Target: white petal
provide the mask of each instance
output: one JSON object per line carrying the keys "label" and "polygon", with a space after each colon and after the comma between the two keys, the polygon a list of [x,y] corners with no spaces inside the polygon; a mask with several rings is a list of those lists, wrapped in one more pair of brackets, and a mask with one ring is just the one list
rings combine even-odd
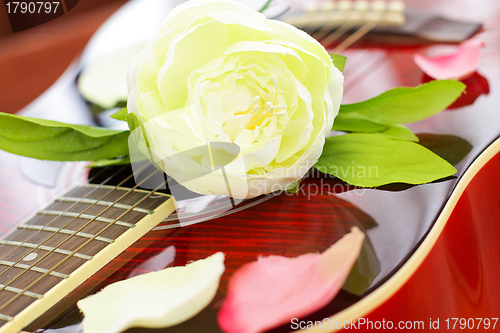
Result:
{"label": "white petal", "polygon": [[192,71],[207,62],[217,57],[229,46],[228,33],[226,28],[219,22],[213,20],[192,28],[186,33],[176,37],[172,41],[167,52],[165,62],[159,70],[157,78],[157,85],[164,104],[169,109],[176,109],[184,106],[187,99],[187,78]]}
{"label": "white petal", "polygon": [[194,262],[183,267],[172,267],[156,272],[145,274],[109,285],[100,292],[78,302],[77,305],[84,314],[83,329],[85,333],[118,333],[132,327],[142,327],[157,328],[173,326],[189,319],[198,313],[208,305],[215,295],[219,285],[220,278],[224,271],[224,254],[219,252],[205,259]]}
{"label": "white petal", "polygon": [[81,94],[89,101],[104,108],[112,108],[119,102],[126,101],[128,96],[126,75],[134,59],[145,46],[145,43],[139,43],[118,50],[102,56],[87,68],[84,68],[78,80],[78,88]]}

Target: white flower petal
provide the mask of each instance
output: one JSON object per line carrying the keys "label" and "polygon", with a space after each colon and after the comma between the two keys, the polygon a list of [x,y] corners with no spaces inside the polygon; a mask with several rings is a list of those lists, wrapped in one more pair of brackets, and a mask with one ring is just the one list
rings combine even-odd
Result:
{"label": "white flower petal", "polygon": [[[139,56],[131,71],[129,82],[130,95],[128,103],[129,111],[141,116],[140,121],[153,123],[148,134],[149,156],[157,165],[164,165],[164,171],[191,190],[203,194],[230,194],[237,198],[247,198],[281,189],[303,177],[319,158],[327,135],[338,112],[342,95],[343,76],[334,66],[326,50],[316,41],[305,33],[287,24],[274,21],[231,0],[192,0],[176,8],[166,19],[157,37]],[[209,175],[211,159],[201,150],[196,149],[179,159],[173,157],[185,150],[204,146],[211,142],[230,143],[239,147],[241,156],[224,167],[232,189],[228,190],[220,170]],[[185,177],[186,170],[193,174],[198,172],[202,177]]]}
{"label": "white flower petal", "polygon": [[135,58],[145,46],[145,43],[139,43],[115,51],[98,58],[95,63],[91,64],[88,68],[84,68],[78,80],[78,88],[81,94],[89,101],[106,109],[114,107],[119,102],[126,101],[128,96],[126,77],[129,69]]}
{"label": "white flower petal", "polygon": [[194,68],[198,68],[208,61],[218,56],[226,49],[230,46],[227,34],[227,29],[218,22],[213,20],[192,28],[185,34],[180,35],[173,39],[168,49],[164,65],[160,68],[157,78],[157,85],[164,104],[169,109],[176,109],[184,106],[187,98],[187,78]]}
{"label": "white flower petal", "polygon": [[224,271],[224,253],[217,253],[207,258],[194,262],[183,267],[172,267],[159,271],[138,276],[109,285],[98,293],[79,301],[77,305],[84,314],[83,329],[85,333],[118,333],[132,327],[140,327],[157,328],[173,326],[187,320],[197,314],[209,304],[215,295],[219,285],[220,278]]}

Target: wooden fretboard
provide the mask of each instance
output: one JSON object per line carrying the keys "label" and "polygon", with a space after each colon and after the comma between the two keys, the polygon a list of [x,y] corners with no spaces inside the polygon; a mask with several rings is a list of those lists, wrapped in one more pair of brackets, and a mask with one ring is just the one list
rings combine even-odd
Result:
{"label": "wooden fretboard", "polygon": [[74,188],[24,224],[20,226],[0,242],[0,333],[11,332],[18,332],[44,313],[115,257],[150,230],[175,210],[174,199],[169,195],[147,191],[114,186],[89,184]]}

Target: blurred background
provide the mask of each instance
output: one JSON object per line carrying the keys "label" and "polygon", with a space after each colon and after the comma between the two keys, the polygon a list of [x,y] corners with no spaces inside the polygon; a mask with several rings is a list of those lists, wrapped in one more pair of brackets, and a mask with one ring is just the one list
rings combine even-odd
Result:
{"label": "blurred background", "polygon": [[127,1],[123,0],[80,0],[76,7],[64,15],[39,26],[19,32],[13,33],[10,26],[5,5],[0,5],[0,111],[13,113],[18,111],[32,101],[50,87],[84,48],[88,41],[101,24]]}
{"label": "blurred background", "polygon": [[[27,30],[13,33],[10,26],[5,5],[0,7],[0,111],[14,113],[18,111],[28,104],[50,87],[85,47],[90,38],[103,22],[124,4],[127,0],[80,0],[73,10],[49,22]],[[487,13],[497,13],[500,6],[500,1],[474,0],[405,0],[406,6],[462,20],[480,20]],[[297,0],[287,0],[295,6],[299,6],[312,3],[311,1]],[[256,2],[266,2],[262,0],[240,0],[255,7]],[[466,12],[468,17],[463,17]]]}

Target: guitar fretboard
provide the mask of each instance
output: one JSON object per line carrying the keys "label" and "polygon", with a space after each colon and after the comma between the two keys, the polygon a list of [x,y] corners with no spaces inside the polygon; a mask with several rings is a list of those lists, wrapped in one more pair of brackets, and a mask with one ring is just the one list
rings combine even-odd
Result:
{"label": "guitar fretboard", "polygon": [[65,194],[17,229],[0,242],[0,332],[17,332],[50,308],[112,259],[141,237],[172,212],[176,208],[170,195],[155,192],[114,186],[89,184],[77,187]]}

